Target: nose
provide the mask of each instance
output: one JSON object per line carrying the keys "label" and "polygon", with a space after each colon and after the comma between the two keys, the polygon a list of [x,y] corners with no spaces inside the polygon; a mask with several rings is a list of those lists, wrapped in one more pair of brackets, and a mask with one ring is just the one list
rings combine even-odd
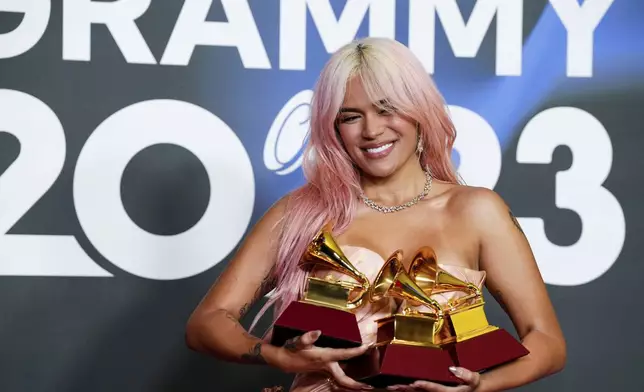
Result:
{"label": "nose", "polygon": [[385,132],[386,126],[386,122],[379,118],[370,117],[368,116],[366,120],[362,129],[362,137],[368,140],[372,140],[376,139]]}

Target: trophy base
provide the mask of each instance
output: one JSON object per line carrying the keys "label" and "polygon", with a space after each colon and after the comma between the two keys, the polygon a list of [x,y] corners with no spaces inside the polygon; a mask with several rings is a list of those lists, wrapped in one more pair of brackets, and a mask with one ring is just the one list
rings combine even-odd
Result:
{"label": "trophy base", "polygon": [[362,339],[355,315],[348,311],[302,301],[293,301],[285,310],[275,322],[271,340],[271,345],[282,346],[287,340],[310,331],[320,330],[322,334],[315,343],[316,347],[345,348],[358,347],[362,345]]}
{"label": "trophy base", "polygon": [[451,350],[453,350],[456,363],[460,366],[475,372],[481,372],[512,361],[529,354],[529,351],[507,331],[500,328],[494,330],[453,344]]}
{"label": "trophy base", "polygon": [[347,375],[359,381],[377,388],[384,388],[388,386],[400,384],[407,385],[418,380],[423,380],[450,386],[458,385],[463,382],[448,370],[450,366],[460,366],[475,372],[483,372],[512,361],[528,354],[528,350],[504,329],[495,328],[490,331],[462,341],[455,341],[438,345],[427,343],[415,343],[393,339],[387,342],[381,342],[372,350],[364,355],[350,360],[345,371]]}
{"label": "trophy base", "polygon": [[350,360],[345,371],[348,376],[376,388],[384,388],[388,386],[400,384],[407,385],[417,380],[425,380],[447,385],[456,385],[463,383],[449,371],[449,366],[456,366],[451,351],[446,348],[428,347],[393,342],[377,346],[372,350],[361,357]]}

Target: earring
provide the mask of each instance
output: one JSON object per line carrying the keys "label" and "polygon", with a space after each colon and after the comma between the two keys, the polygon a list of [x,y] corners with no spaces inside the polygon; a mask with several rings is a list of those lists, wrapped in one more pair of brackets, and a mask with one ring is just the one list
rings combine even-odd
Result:
{"label": "earring", "polygon": [[422,138],[421,140],[420,134],[419,125],[417,125],[417,145],[416,152],[419,156],[423,151],[424,149],[423,147]]}

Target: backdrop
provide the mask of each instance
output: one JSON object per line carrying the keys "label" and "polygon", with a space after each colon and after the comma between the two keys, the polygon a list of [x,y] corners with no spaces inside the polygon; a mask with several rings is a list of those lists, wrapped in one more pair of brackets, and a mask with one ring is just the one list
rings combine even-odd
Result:
{"label": "backdrop", "polygon": [[[329,53],[356,36],[392,36],[415,51],[445,96],[459,133],[454,158],[467,183],[495,189],[510,205],[526,231],[563,327],[570,351],[564,372],[522,389],[528,391],[640,390],[644,360],[638,284],[643,278],[641,238],[644,233],[642,134],[644,98],[643,2],[636,0],[408,0],[254,0],[156,0],[0,0],[0,391],[259,391],[262,386],[290,383],[291,377],[267,368],[227,364],[189,351],[184,344],[184,325],[191,311],[220,273],[250,227],[281,196],[303,182],[300,168],[302,143],[305,138],[310,91]],[[487,307],[491,323],[510,329],[512,325],[493,300]],[[247,327],[259,307],[243,321]]]}

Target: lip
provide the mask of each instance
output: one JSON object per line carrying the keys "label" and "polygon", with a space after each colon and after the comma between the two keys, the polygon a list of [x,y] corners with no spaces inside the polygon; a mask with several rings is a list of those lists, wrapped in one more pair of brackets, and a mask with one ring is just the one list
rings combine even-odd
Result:
{"label": "lip", "polygon": [[[361,147],[364,156],[369,159],[381,159],[387,156],[392,152],[395,147],[396,141],[389,141],[391,142],[386,142],[375,144],[368,145],[368,147]],[[378,148],[389,144],[391,144],[391,146],[381,151],[374,152],[370,152],[366,149]]]}
{"label": "lip", "polygon": [[375,143],[370,143],[360,146],[360,148],[364,150],[369,149],[376,148],[392,143],[392,145],[395,141],[396,140],[392,140],[390,141],[386,141]]}

